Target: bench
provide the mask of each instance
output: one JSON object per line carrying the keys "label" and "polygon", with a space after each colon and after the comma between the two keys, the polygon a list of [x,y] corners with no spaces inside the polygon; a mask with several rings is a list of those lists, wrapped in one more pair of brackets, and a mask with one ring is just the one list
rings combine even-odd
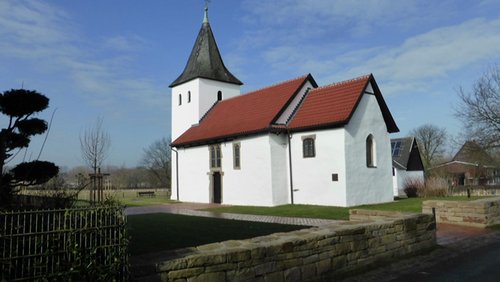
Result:
{"label": "bench", "polygon": [[142,192],[137,192],[137,196],[140,197],[155,197],[155,192],[153,191],[140,191]]}

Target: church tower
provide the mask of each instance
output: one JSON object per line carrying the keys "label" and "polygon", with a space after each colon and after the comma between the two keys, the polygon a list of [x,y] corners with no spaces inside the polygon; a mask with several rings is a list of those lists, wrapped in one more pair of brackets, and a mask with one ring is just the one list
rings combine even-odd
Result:
{"label": "church tower", "polygon": [[214,104],[221,100],[233,97],[240,95],[240,87],[243,83],[230,73],[223,62],[208,20],[208,6],[205,6],[204,20],[185,68],[181,75],[170,84],[172,91],[171,105],[172,109],[172,119],[171,136],[172,142],[193,125],[198,123],[201,119]]}

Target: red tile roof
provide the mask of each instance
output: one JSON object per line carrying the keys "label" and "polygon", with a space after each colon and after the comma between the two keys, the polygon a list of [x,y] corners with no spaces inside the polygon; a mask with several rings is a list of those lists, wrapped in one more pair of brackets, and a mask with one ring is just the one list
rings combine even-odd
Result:
{"label": "red tile roof", "polygon": [[304,76],[236,97],[221,101],[208,112],[199,124],[190,128],[172,143],[173,146],[187,146],[207,143],[218,140],[232,138],[237,136],[265,132],[272,130],[282,130],[301,131],[342,126],[348,123],[354,112],[368,84],[371,83],[376,98],[387,126],[388,132],[398,132],[399,130],[392,117],[377,85],[371,74],[353,79],[310,90],[306,95],[304,100],[299,104],[288,125],[272,124],[278,117],[308,80],[316,87],[314,80],[311,75]]}
{"label": "red tile roof", "polygon": [[399,131],[384,101],[372,74],[348,80],[340,82],[314,89],[309,92],[301,105],[300,105],[288,126],[292,131],[304,130],[321,127],[332,127],[344,125],[348,123],[356,108],[369,82],[371,82],[373,88],[389,132],[395,132]]}
{"label": "red tile roof", "polygon": [[199,125],[191,127],[172,143],[173,146],[179,146],[200,143],[204,143],[208,141],[240,135],[262,132],[269,130],[271,124],[277,117],[285,107],[308,80],[315,84],[311,75],[306,75],[301,77],[255,91],[236,97],[221,101],[212,108],[205,116]]}
{"label": "red tile roof", "polygon": [[336,83],[315,89],[310,92],[299,109],[289,125],[289,127],[294,129],[336,123],[340,123],[345,124],[348,120],[361,95],[368,83],[370,75]]}

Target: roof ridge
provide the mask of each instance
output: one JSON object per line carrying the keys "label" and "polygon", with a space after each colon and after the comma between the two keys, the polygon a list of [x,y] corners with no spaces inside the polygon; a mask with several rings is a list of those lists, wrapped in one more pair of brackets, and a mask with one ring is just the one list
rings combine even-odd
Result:
{"label": "roof ridge", "polygon": [[266,86],[257,89],[243,94],[242,95],[252,94],[250,93],[262,91],[266,89],[270,88],[284,84],[289,83],[295,80],[308,77],[308,74],[300,76],[294,78],[279,82]]}
{"label": "roof ridge", "polygon": [[320,90],[326,88],[328,88],[334,86],[342,85],[357,81],[368,78],[373,74],[369,73],[371,74],[364,75],[357,77],[341,81],[337,82],[333,82],[333,83],[321,86],[311,90],[316,90]]}
{"label": "roof ridge", "polygon": [[292,82],[292,81],[297,80],[302,78],[306,78],[309,76],[307,75],[309,74],[297,77],[295,77],[295,78],[280,82],[254,90],[253,90],[249,92],[243,93],[239,95],[225,99],[221,100],[220,103],[224,103],[224,102],[239,98],[252,94],[271,88],[277,86]]}

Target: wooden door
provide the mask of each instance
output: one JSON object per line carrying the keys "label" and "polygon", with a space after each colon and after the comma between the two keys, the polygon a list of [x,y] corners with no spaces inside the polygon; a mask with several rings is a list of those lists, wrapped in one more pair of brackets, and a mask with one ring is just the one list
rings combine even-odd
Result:
{"label": "wooden door", "polygon": [[213,202],[215,203],[219,203],[220,205],[222,198],[222,193],[221,188],[222,190],[221,183],[221,173],[219,172],[214,172],[213,175]]}

